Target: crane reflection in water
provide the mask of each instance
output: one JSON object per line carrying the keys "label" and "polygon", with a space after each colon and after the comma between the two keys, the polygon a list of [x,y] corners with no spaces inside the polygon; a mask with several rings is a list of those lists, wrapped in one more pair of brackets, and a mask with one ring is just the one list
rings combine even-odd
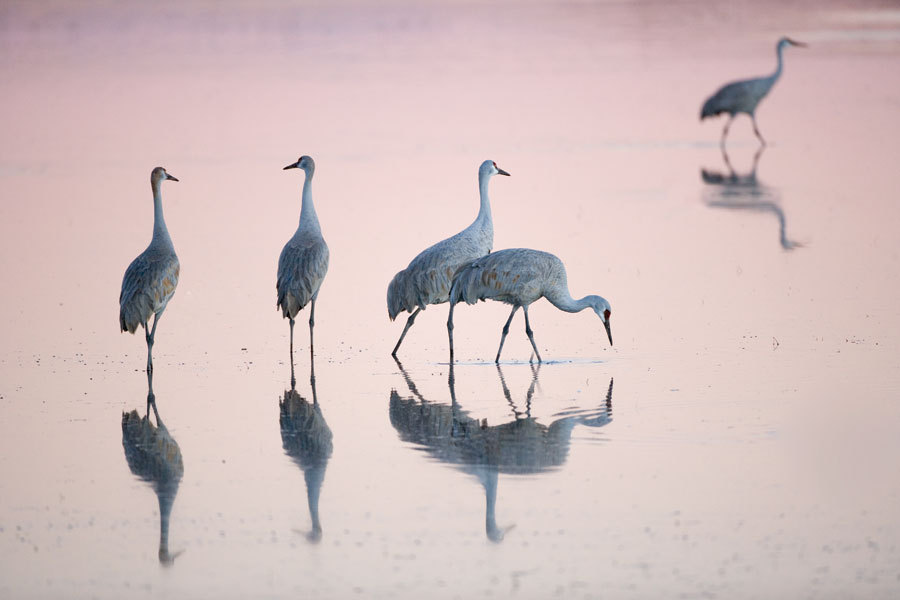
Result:
{"label": "crane reflection in water", "polygon": [[314,543],[319,542],[322,536],[322,530],[319,514],[319,498],[328,462],[333,450],[332,433],[323,415],[316,393],[316,382],[314,370],[314,357],[311,357],[310,370],[310,384],[312,396],[312,404],[300,395],[294,387],[286,391],[279,403],[280,411],[280,428],[283,447],[285,452],[300,468],[303,472],[306,484],[308,505],[311,521],[311,530],[306,535],[307,540]]}
{"label": "crane reflection in water", "polygon": [[[172,509],[184,471],[182,454],[179,446],[160,418],[157,404],[151,393],[148,397],[146,413],[142,418],[137,410],[123,412],[121,421],[122,431],[122,439],[126,460],[131,471],[137,477],[150,484],[157,496],[160,516],[160,532],[158,554],[159,562],[165,566],[171,566],[181,551],[173,553],[169,552],[169,526]],[[151,407],[157,424],[154,426],[150,418]]]}
{"label": "crane reflection in water", "polygon": [[804,244],[789,239],[786,230],[786,216],[781,204],[780,194],[777,189],[762,184],[757,177],[758,164],[766,146],[760,146],[753,157],[752,170],[745,174],[739,174],[733,168],[726,150],[722,147],[722,157],[728,172],[717,171],[705,168],[701,168],[701,179],[708,187],[703,190],[703,200],[708,207],[774,215],[779,224],[779,243],[784,250],[792,250]]}
{"label": "crane reflection in water", "polygon": [[411,394],[404,398],[393,388],[391,392],[389,410],[390,421],[402,440],[427,452],[430,456],[475,476],[484,488],[486,500],[485,519],[486,536],[493,542],[500,542],[512,526],[499,527],[495,518],[498,478],[499,473],[518,475],[541,473],[564,465],[568,454],[572,432],[576,424],[600,428],[612,420],[612,378],[604,401],[598,408],[587,411],[570,412],[547,425],[538,422],[531,414],[531,404],[541,367],[532,365],[532,380],[526,394],[524,409],[520,410],[513,400],[500,366],[496,366],[504,396],[510,406],[513,419],[500,425],[489,425],[486,419],[474,418],[456,400],[454,367],[451,363],[448,379],[450,404],[431,402],[420,394],[415,384],[398,361],[398,366]]}

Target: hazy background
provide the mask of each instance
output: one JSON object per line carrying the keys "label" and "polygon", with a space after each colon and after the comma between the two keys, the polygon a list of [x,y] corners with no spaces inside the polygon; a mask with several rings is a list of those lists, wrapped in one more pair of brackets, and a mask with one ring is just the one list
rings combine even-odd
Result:
{"label": "hazy background", "polygon": [[[900,409],[897,162],[900,155],[900,6],[882,2],[456,2],[233,2],[5,2],[0,11],[0,282],[0,595],[12,597],[287,597],[630,597],[893,598],[900,588]],[[405,374],[388,355],[403,326],[386,317],[386,284],[418,251],[468,225],[477,213],[477,167],[489,157],[512,175],[491,181],[496,248],[526,246],[554,252],[566,263],[573,296],[600,293],[612,304],[613,349],[591,310],[570,316],[541,301],[530,312],[545,364],[538,373],[529,414],[542,425],[599,410],[611,420],[552,440],[563,462],[528,474],[512,474],[473,450],[464,457],[405,438],[390,417],[391,396],[449,406],[445,305],[422,313],[400,352]],[[313,195],[332,260],[316,309],[316,395],[334,440],[319,498],[323,539],[310,545],[306,479],[282,447],[278,402],[289,382],[287,323],[274,308],[277,254],[297,226],[302,175],[280,170],[303,153],[317,161]],[[184,475],[171,515],[170,549],[185,550],[171,570],[158,567],[159,513],[152,489],[131,474],[122,449],[121,412],[146,408],[145,340],[117,332],[118,293],[125,267],[149,242],[153,218],[148,172],[159,164],[181,180],[162,186],[167,223],[181,262],[180,283],[156,334],[154,383],[159,411],[184,456]],[[496,427],[523,415],[533,374],[521,315],[513,324],[500,377],[491,362],[509,307],[489,303],[457,310],[454,397],[470,417]],[[770,143],[750,177],[757,144],[745,115],[734,121],[728,146],[733,178],[718,148],[722,119],[697,123],[701,102],[727,80],[771,73],[781,34],[809,43],[808,49],[788,48],[784,76],[758,110],[758,124]],[[305,313],[296,328],[298,390],[310,399]],[[485,537],[486,490],[493,485],[499,526],[515,525],[498,545]],[[529,462],[532,433],[511,440]],[[494,482],[471,465],[494,463]],[[611,413],[604,408],[612,377]]]}

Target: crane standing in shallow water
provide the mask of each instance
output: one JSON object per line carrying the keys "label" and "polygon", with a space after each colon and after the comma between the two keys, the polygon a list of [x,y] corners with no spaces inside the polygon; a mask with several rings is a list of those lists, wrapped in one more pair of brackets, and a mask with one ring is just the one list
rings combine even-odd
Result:
{"label": "crane standing in shallow water", "polygon": [[309,327],[310,331],[310,354],[313,355],[313,337],[315,304],[320,287],[326,275],[329,261],[329,249],[323,238],[312,198],[311,183],[315,170],[315,163],[310,156],[301,156],[296,162],[284,167],[284,170],[299,168],[305,172],[305,179],[302,191],[302,201],[299,225],[293,237],[286,243],[279,257],[276,288],[277,292],[277,307],[281,308],[284,317],[289,319],[290,333],[291,387],[295,386],[293,351],[293,335],[294,321],[297,313],[309,303],[310,307]]}
{"label": "crane standing in shallow water", "polygon": [[777,59],[777,68],[771,76],[736,81],[725,85],[709,98],[705,102],[701,110],[700,120],[727,112],[730,116],[724,127],[720,143],[723,147],[731,123],[737,114],[742,113],[748,114],[752,120],[754,132],[764,146],[766,143],[758,129],[755,117],[755,111],[759,103],[769,92],[781,75],[783,68],[783,49],[790,45],[801,47],[807,47],[804,43],[798,42],[783,36],[778,42],[776,47]]}
{"label": "crane standing in shallow water", "polygon": [[[148,351],[147,366],[148,382],[152,382],[152,347],[154,343],[156,327],[161,316],[173,294],[177,285],[180,269],[179,262],[163,216],[161,192],[161,183],[166,180],[179,181],[173,176],[169,175],[163,167],[155,167],[151,173],[151,183],[154,205],[154,227],[151,242],[145,250],[131,262],[124,275],[120,295],[120,312],[119,319],[121,331],[127,331],[133,334],[139,326],[144,328]],[[154,317],[152,329],[148,328],[148,322],[152,314]],[[149,393],[149,400],[153,397],[152,384]]]}
{"label": "crane standing in shallow water", "polygon": [[461,268],[454,277],[450,294],[450,310],[447,324],[450,350],[450,364],[454,362],[453,333],[453,314],[456,303],[463,301],[471,305],[480,300],[490,299],[510,304],[513,308],[502,330],[502,335],[495,362],[499,364],[499,359],[513,316],[520,307],[524,310],[527,335],[539,363],[541,358],[535,343],[529,321],[528,310],[529,305],[542,297],[561,310],[568,312],[578,312],[590,306],[602,321],[612,346],[610,323],[611,308],[606,299],[596,295],[590,295],[578,300],[572,298],[568,289],[565,267],[559,258],[550,253],[529,249],[516,248],[502,250],[482,257]]}
{"label": "crane standing in shallow water", "polygon": [[474,222],[461,232],[428,248],[415,257],[404,270],[397,273],[389,284],[387,292],[387,304],[389,317],[393,321],[400,312],[412,312],[392,353],[395,358],[404,338],[420,311],[425,309],[427,305],[447,302],[452,278],[457,269],[466,263],[489,253],[493,245],[493,228],[488,186],[490,178],[496,174],[510,176],[507,172],[499,168],[493,160],[485,160],[479,168],[480,209]]}

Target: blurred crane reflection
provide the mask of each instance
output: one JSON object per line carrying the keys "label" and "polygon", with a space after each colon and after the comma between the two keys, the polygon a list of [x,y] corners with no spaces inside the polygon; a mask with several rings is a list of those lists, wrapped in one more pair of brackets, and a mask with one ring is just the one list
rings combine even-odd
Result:
{"label": "blurred crane reflection", "polygon": [[[160,418],[156,403],[148,398],[146,415],[141,417],[136,409],[122,415],[122,442],[128,466],[133,474],[150,484],[157,496],[160,516],[160,533],[158,553],[159,562],[165,566],[173,565],[176,557],[182,552],[170,553],[168,541],[170,517],[174,502],[184,471],[181,449]],[[156,426],[151,422],[149,414],[151,406],[156,420]]]}
{"label": "blurred crane reflection", "polygon": [[333,450],[332,433],[323,416],[322,411],[317,399],[313,357],[311,359],[310,385],[313,401],[311,403],[297,393],[296,389],[287,390],[280,402],[280,428],[283,447],[285,452],[303,471],[307,489],[307,497],[311,523],[311,531],[305,535],[309,541],[314,543],[321,540],[322,530],[319,514],[319,498],[328,462]]}
{"label": "blurred crane reflection", "polygon": [[390,421],[402,440],[415,445],[437,460],[450,464],[476,477],[484,488],[486,500],[485,521],[486,535],[492,542],[500,542],[512,526],[498,527],[496,519],[496,509],[498,474],[537,474],[563,465],[568,455],[572,430],[578,424],[599,428],[612,420],[612,378],[603,404],[595,409],[569,413],[547,425],[538,422],[531,414],[531,403],[538,381],[539,367],[532,366],[532,381],[527,391],[523,410],[514,402],[500,366],[496,366],[504,396],[509,405],[514,419],[503,424],[490,426],[485,419],[473,418],[456,400],[454,367],[451,363],[448,379],[450,405],[425,400],[398,360],[398,365],[412,396],[404,398],[395,389],[391,390],[389,410]]}
{"label": "blurred crane reflection", "polygon": [[754,155],[751,171],[745,174],[738,174],[733,168],[726,150],[723,146],[721,150],[727,172],[701,168],[701,180],[710,187],[704,188],[703,199],[708,207],[773,214],[779,222],[779,242],[783,249],[792,250],[804,244],[788,239],[786,231],[786,216],[780,202],[780,192],[775,188],[761,184],[757,177],[758,162],[766,146],[761,146]]}

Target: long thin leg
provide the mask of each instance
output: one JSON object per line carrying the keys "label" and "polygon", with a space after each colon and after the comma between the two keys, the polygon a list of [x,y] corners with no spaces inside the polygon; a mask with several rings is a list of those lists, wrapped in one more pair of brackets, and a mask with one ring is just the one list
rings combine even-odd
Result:
{"label": "long thin leg", "polygon": [[519,305],[514,305],[509,317],[504,326],[502,330],[502,334],[499,348],[497,354],[495,358],[495,364],[499,364],[499,360],[502,349],[507,335],[509,330],[509,327],[514,315],[519,308]]}
{"label": "long thin leg", "polygon": [[453,316],[455,307],[455,303],[451,301],[450,306],[447,324],[449,342],[450,356],[449,361],[452,366],[454,359],[454,354],[453,331],[454,327],[453,322]]}
{"label": "long thin leg", "polygon": [[750,114],[753,124],[753,128],[754,132],[759,139],[762,145],[766,147],[767,143],[759,131],[754,114]]}
{"label": "long thin leg", "polygon": [[417,315],[418,315],[422,308],[417,308],[411,315],[408,319],[406,324],[400,337],[391,354],[395,359],[400,346],[406,334],[413,324]]}
{"label": "long thin leg", "polygon": [[726,138],[731,124],[735,117],[735,115],[731,115],[725,125],[723,131],[722,136],[720,141],[720,145],[724,148]]}
{"label": "long thin leg", "polygon": [[164,310],[162,310],[157,313],[155,313],[152,328],[148,332],[146,323],[144,324],[148,349],[148,357],[147,370],[148,374],[152,374],[153,369],[152,358],[152,347],[155,342],[155,333],[158,322]]}
{"label": "long thin leg", "polygon": [[536,355],[539,363],[543,362],[540,355],[533,337],[533,332],[530,326],[528,314],[528,307],[523,307],[525,317],[526,333],[530,341]]}
{"label": "long thin leg", "polygon": [[296,382],[294,370],[293,351],[293,340],[294,322],[295,322],[293,318],[289,318],[290,332],[290,354],[291,376],[291,390],[295,389]]}
{"label": "long thin leg", "polygon": [[316,299],[316,296],[313,296],[311,300],[310,316],[309,320],[310,336],[310,348],[311,360],[314,353],[313,335],[314,323],[314,315]]}

